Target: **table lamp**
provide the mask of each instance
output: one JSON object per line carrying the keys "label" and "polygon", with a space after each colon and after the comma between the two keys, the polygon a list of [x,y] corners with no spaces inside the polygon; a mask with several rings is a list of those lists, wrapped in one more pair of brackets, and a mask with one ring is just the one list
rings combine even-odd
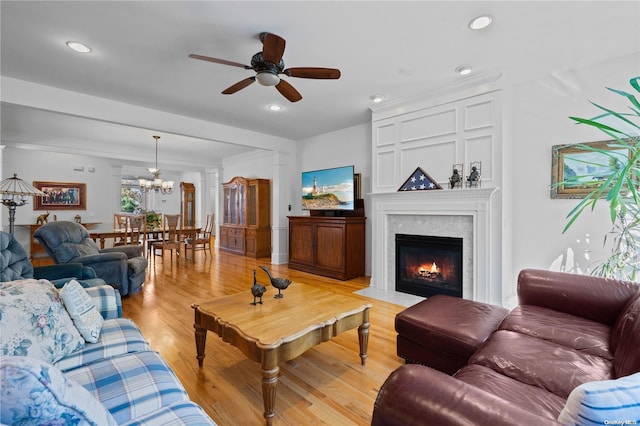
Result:
{"label": "table lamp", "polygon": [[25,205],[28,201],[28,197],[33,196],[46,196],[45,193],[22,180],[14,173],[13,177],[4,179],[0,184],[0,194],[2,194],[2,204],[6,206],[9,210],[9,232],[13,235],[14,231],[15,213],[16,207]]}

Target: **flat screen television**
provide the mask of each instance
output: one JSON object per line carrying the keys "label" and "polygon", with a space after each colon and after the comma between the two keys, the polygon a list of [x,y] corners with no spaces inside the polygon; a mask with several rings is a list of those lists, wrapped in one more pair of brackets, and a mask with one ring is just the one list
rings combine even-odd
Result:
{"label": "flat screen television", "polygon": [[311,171],[302,172],[302,210],[308,210],[337,211],[340,210],[354,210],[354,165]]}

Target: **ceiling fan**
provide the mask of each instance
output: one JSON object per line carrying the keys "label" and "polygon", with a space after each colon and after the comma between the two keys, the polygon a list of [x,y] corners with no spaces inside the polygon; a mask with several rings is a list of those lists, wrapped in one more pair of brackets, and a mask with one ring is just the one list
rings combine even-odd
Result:
{"label": "ceiling fan", "polygon": [[243,68],[249,70],[254,70],[257,74],[242,80],[225,89],[221,94],[233,94],[248,86],[257,80],[260,84],[267,86],[275,86],[280,93],[291,102],[296,102],[302,99],[301,94],[290,84],[278,76],[282,74],[292,77],[315,79],[339,79],[341,74],[340,70],[331,68],[303,67],[286,68],[282,59],[285,49],[286,41],[280,36],[266,32],[260,33],[260,39],[263,44],[263,49],[252,57],[250,66],[235,62],[196,54],[188,54],[190,58]]}

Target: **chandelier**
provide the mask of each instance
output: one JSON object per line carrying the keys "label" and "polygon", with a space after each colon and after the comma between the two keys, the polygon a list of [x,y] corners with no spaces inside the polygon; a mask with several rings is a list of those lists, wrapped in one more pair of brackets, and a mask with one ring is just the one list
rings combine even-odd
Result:
{"label": "chandelier", "polygon": [[174,181],[163,181],[160,177],[160,171],[158,168],[158,140],[161,136],[152,136],[155,140],[156,145],[155,150],[155,168],[147,168],[148,171],[153,174],[153,178],[149,179],[139,178],[139,186],[142,192],[147,193],[152,191],[159,192],[163,194],[171,194],[173,189]]}

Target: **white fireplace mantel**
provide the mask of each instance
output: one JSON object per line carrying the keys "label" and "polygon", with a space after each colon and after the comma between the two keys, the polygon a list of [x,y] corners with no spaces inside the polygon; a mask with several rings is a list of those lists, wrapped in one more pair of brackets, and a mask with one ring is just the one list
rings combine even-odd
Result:
{"label": "white fireplace mantel", "polygon": [[458,237],[465,237],[466,245],[463,243],[464,270],[463,275],[463,297],[469,299],[487,303],[502,304],[502,293],[500,259],[501,259],[500,192],[498,187],[483,188],[433,190],[370,194],[372,205],[369,215],[372,221],[372,266],[371,287],[386,293],[395,292],[395,233],[401,228],[403,233]]}

